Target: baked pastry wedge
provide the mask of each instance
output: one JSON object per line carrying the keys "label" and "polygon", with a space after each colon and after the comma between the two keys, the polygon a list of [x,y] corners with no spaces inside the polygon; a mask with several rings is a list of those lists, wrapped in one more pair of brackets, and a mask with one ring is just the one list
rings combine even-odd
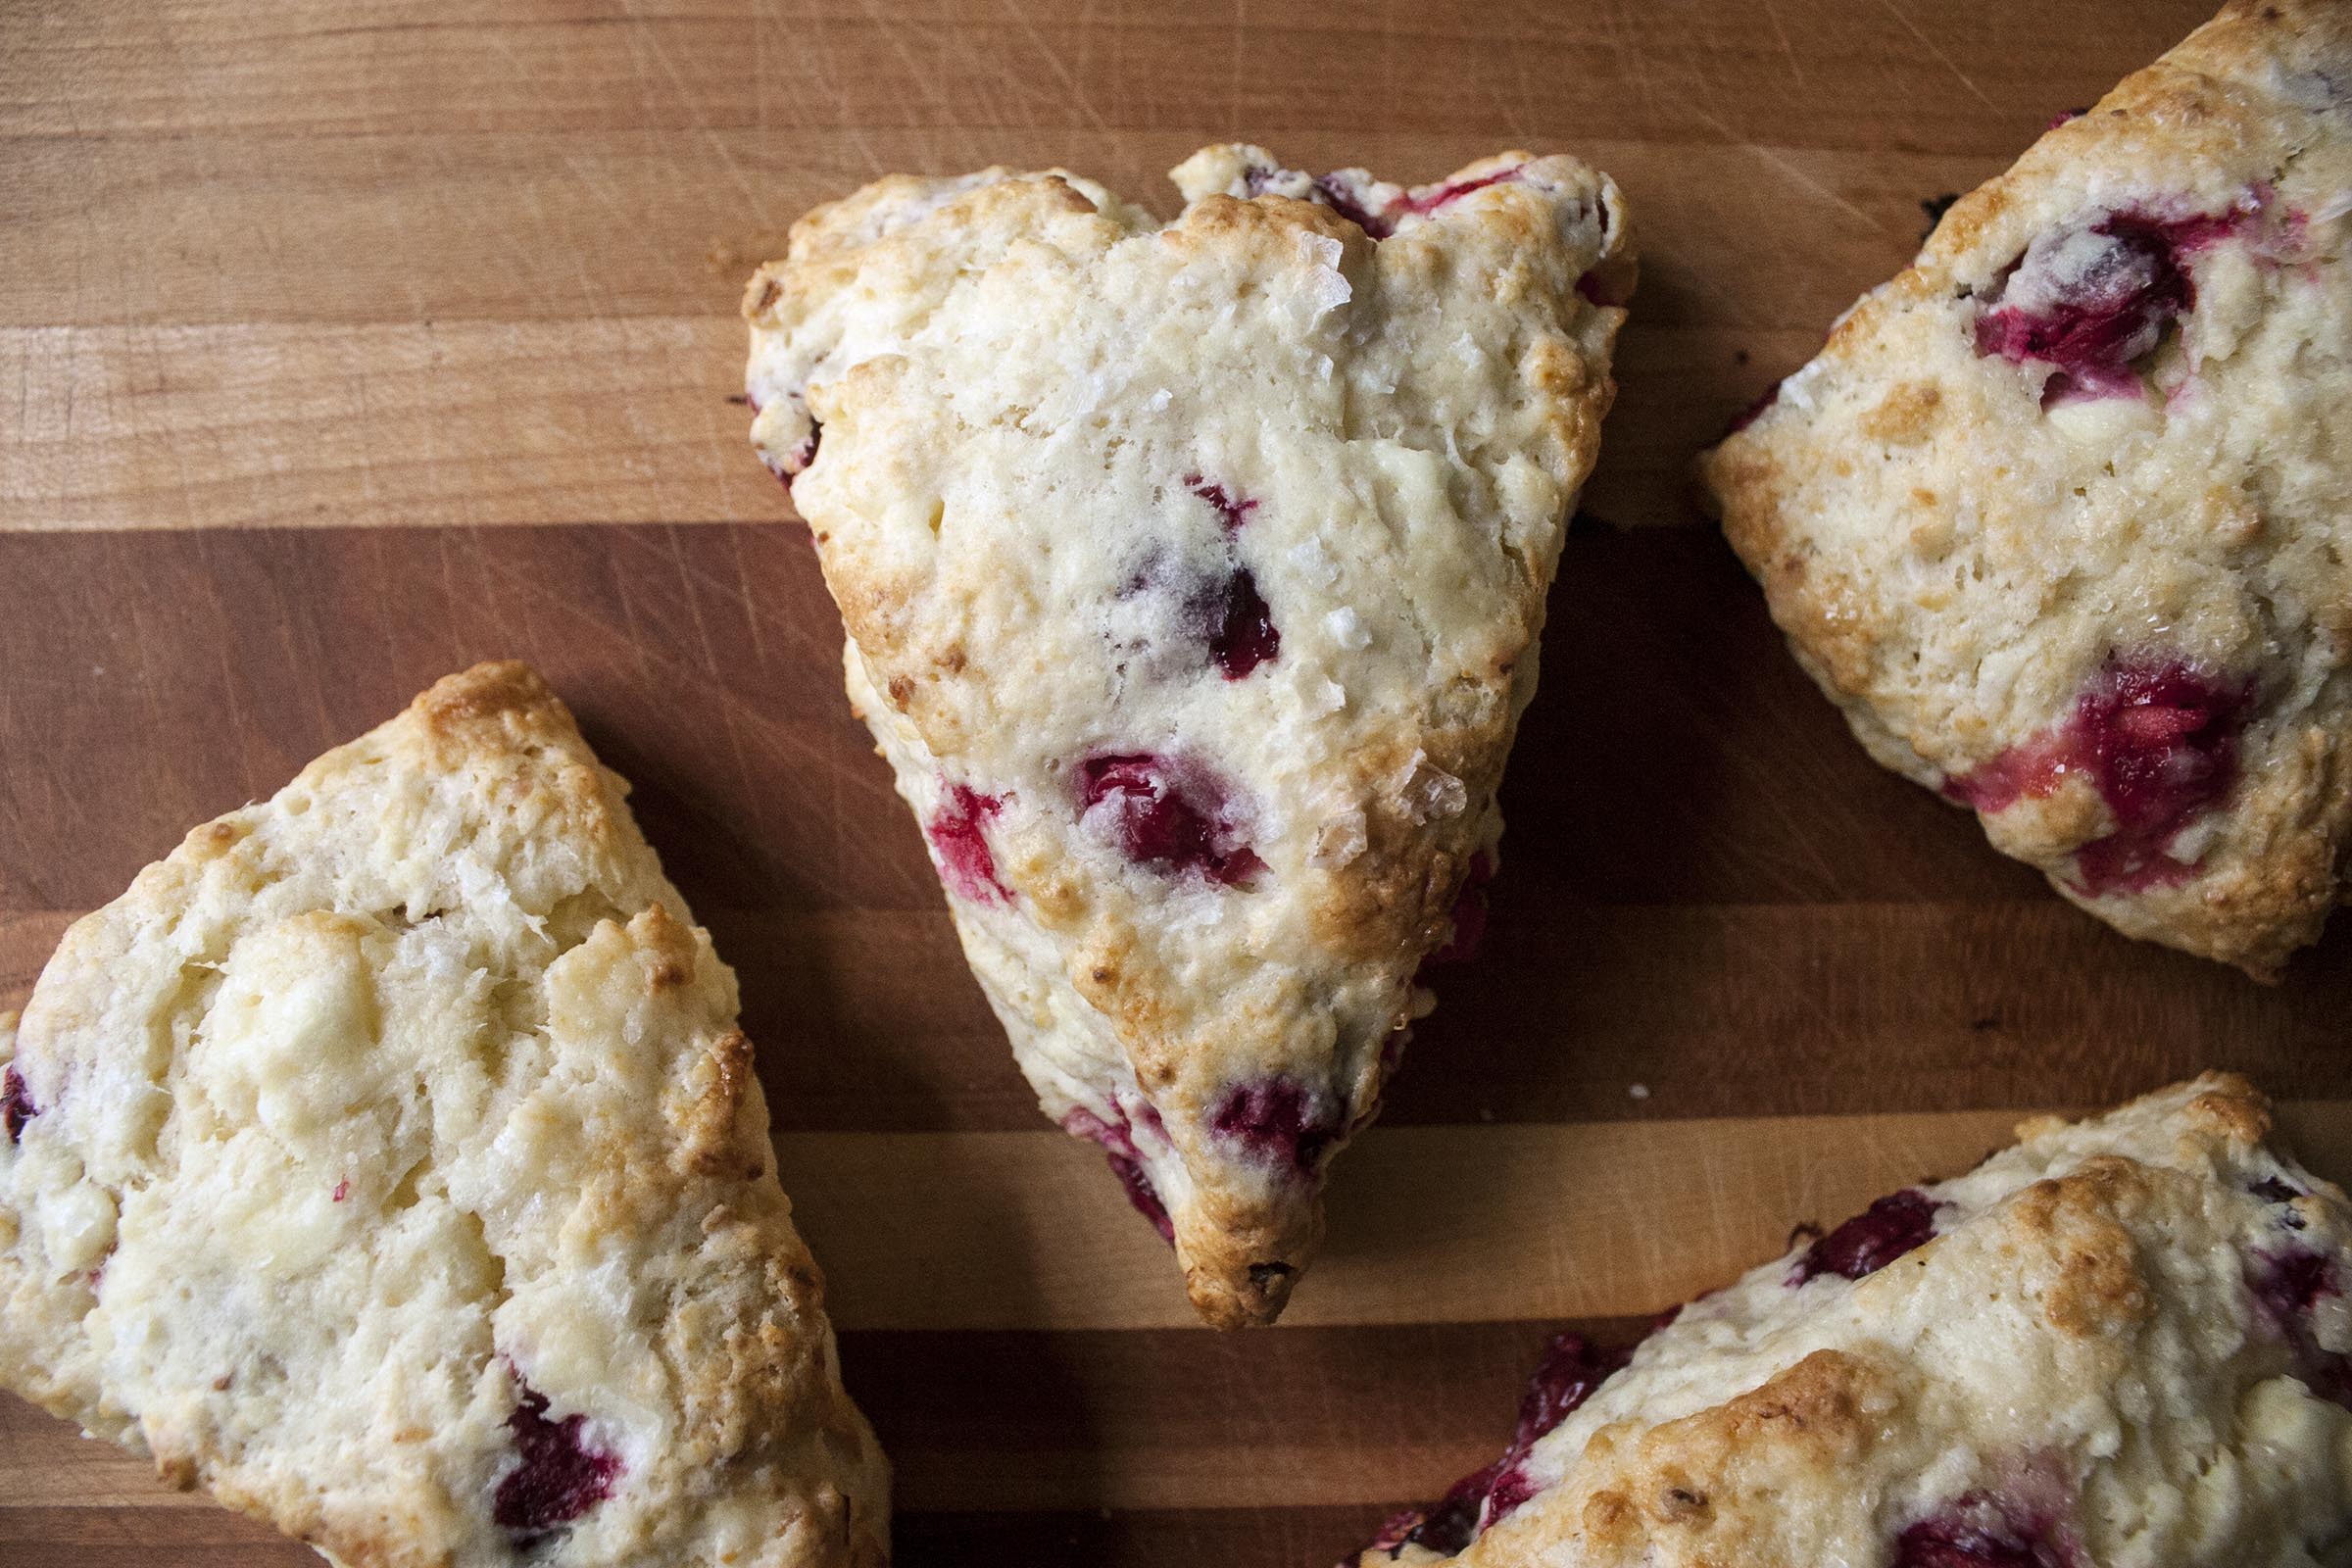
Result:
{"label": "baked pastry wedge", "polygon": [[1758,579],[1796,653],[1877,760],[1977,811],[1996,848],[2041,868],[2066,897],[2122,931],[2270,975],[2318,933],[2339,894],[2352,789],[2346,750],[2352,680],[2352,276],[2344,259],[2352,203],[2352,8],[2334,0],[2245,0],[2081,115],[2056,125],[2008,172],[1951,207],[1911,270],[1864,298],[1836,327],[1826,348],[1700,465],[1731,542]]}
{"label": "baked pastry wedge", "polygon": [[887,1474],[867,1426],[843,1393],[819,1277],[779,1189],[732,976],[689,914],[565,710],[529,667],[509,662],[443,679],[396,719],[315,761],[273,798],[200,826],[118,900],[69,930],[13,1030],[0,1019],[0,1385],[98,1436],[152,1454],[163,1476],[274,1524],[338,1562],[395,1568],[504,1564],[870,1568],[885,1561]]}
{"label": "baked pastry wedge", "polygon": [[1256,147],[1214,146],[1173,172],[1188,205],[1165,226],[1093,182],[1060,172],[885,179],[805,218],[747,293],[754,442],[808,520],[847,631],[846,684],[927,836],[965,952],[1049,1116],[1103,1146],[1135,1203],[1172,1242],[1199,1312],[1221,1327],[1272,1320],[1318,1242],[1325,1162],[1371,1116],[1409,1021],[1429,1001],[1415,978],[1431,954],[1475,934],[1474,884],[1495,865],[1497,780],[1537,673],[1537,642],[1568,514],[1595,455],[1633,255],[1615,185],[1574,159],[1507,153],[1412,191],[1350,171],[1310,179]]}
{"label": "baked pastry wedge", "polygon": [[2269,1107],[2243,1080],[2212,1073],[2079,1124],[2038,1117],[1968,1176],[1891,1194],[1830,1232],[1800,1231],[1787,1255],[1673,1312],[1630,1354],[1562,1335],[1527,1395],[1509,1450],[1430,1509],[1394,1518],[1355,1568],[1457,1562],[1464,1568],[2301,1568],[2342,1560],[2352,1537],[2352,1204],[2268,1145]]}

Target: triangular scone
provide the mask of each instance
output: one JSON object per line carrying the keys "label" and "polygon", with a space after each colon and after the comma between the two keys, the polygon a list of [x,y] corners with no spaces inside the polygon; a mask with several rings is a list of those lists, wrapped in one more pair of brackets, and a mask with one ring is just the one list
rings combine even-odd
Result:
{"label": "triangular scone", "polygon": [[505,1564],[870,1568],[886,1556],[886,1466],[841,1385],[819,1279],[778,1185],[731,972],[713,954],[564,709],[530,668],[510,662],[444,679],[394,720],[318,760],[272,799],[201,826],[118,900],[69,930],[0,1057],[0,1385],[122,1446],[151,1452],[163,1474],[295,1534],[334,1560],[382,1568]]}
{"label": "triangular scone", "polygon": [[808,519],[846,623],[848,686],[926,832],[967,955],[1049,1115],[1105,1147],[1136,1203],[1173,1240],[1196,1307],[1220,1327],[1271,1320],[1318,1241],[1323,1164],[1371,1114],[1407,1022],[1426,1003],[1415,973],[1455,929],[1455,901],[1494,864],[1496,788],[1517,719],[1533,691],[1546,589],[1613,391],[1608,357],[1633,264],[1616,187],[1574,159],[1507,154],[1410,193],[1352,172],[1312,180],[1251,147],[1210,147],[1174,173],[1189,205],[1165,227],[1090,182],[1057,172],[888,179],[807,217],[748,292],[755,441]]}
{"label": "triangular scone", "polygon": [[2335,0],[2249,0],[2220,17],[2087,112],[2054,127],[2010,171],[1952,207],[1912,270],[1866,297],[1840,321],[1824,351],[1702,464],[1730,535],[1802,660],[1879,761],[1978,810],[1995,846],[2043,869],[2065,895],[2123,931],[2269,974],[2317,935],[2340,889],[2339,858],[2352,814],[2352,269],[2345,265],[2352,197],[2352,7]]}
{"label": "triangular scone", "polygon": [[1563,1334],[1528,1393],[1511,1447],[1431,1510],[1394,1518],[1358,1568],[1455,1562],[1470,1568],[2303,1568],[2337,1561],[2352,1533],[2352,1215],[2344,1194],[2267,1147],[2269,1107],[2241,1079],[2212,1073],[2078,1125],[2040,1117],[1966,1177],[1892,1194],[1832,1232],[1802,1231],[1786,1256],[1670,1314],[1629,1357]]}

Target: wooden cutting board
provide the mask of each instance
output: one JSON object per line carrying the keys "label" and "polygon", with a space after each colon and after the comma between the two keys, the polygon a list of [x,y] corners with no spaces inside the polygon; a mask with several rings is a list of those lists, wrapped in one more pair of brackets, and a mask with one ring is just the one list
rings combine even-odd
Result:
{"label": "wooden cutting board", "polygon": [[[1970,1163],[2024,1106],[2086,1107],[2216,1063],[2255,1073],[2323,1169],[2352,1175],[2345,1015],[2352,935],[2345,925],[2275,989],[2110,935],[1986,849],[1970,819],[1869,764],[1781,650],[1754,594],[1684,496],[1689,456],[1919,243],[1925,201],[1972,185],[2200,20],[2203,3],[1679,3],[1107,6],[1088,0],[552,1],[495,9],[452,0],[19,0],[0,15],[0,1004],[23,998],[59,932],[203,818],[272,791],[312,755],[386,716],[436,675],[490,655],[534,659],[637,791],[646,830],[741,976],[788,1183],[827,1272],[849,1378],[896,1460],[902,1563],[1318,1566],[1497,1451],[1544,1335],[1568,1322],[1608,1336],[1777,1250],[1793,1220],[1839,1217],[1888,1186]],[[1201,142],[1242,136],[1314,169],[1355,162],[1422,180],[1501,146],[1573,149],[1619,175],[1646,252],[1604,459],[1555,590],[1544,679],[1504,794],[1511,826],[1485,954],[1447,977],[1382,1119],[1337,1168],[1330,1246],[1278,1331],[1221,1338],[1194,1326],[1165,1254],[1087,1150],[1044,1125],[962,964],[918,841],[838,691],[838,629],[804,533],[744,442],[737,290],[801,211],[885,171],[1065,164],[1168,208],[1161,172]],[[0,1563],[302,1563],[308,1553],[0,1397]]]}

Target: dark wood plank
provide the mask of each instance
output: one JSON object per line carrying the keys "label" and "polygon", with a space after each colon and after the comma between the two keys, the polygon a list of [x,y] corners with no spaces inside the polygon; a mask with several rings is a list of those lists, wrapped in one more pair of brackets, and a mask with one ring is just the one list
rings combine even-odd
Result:
{"label": "dark wood plank", "polygon": [[[782,1129],[939,1131],[1034,1128],[1034,1106],[961,964],[920,844],[837,688],[838,627],[803,532],[780,525],[708,529],[384,530],[0,537],[0,755],[41,759],[0,773],[0,978],[21,994],[66,913],[101,904],[197,821],[276,789],[306,759],[387,715],[435,675],[481,657],[519,653],[546,667],[611,763],[634,780],[648,833],[738,969]],[[2338,1009],[2352,938],[2332,938],[2275,988],[2108,933],[1988,849],[1969,817],[1869,763],[1786,656],[1744,577],[1706,536],[1581,528],[1572,537],[1547,634],[1545,675],[1504,789],[1510,825],[1487,952],[1449,972],[1386,1111],[1388,1124],[2091,1104],[2218,1063],[2246,1069],[2285,1097],[2338,1094],[2346,1071]]]}

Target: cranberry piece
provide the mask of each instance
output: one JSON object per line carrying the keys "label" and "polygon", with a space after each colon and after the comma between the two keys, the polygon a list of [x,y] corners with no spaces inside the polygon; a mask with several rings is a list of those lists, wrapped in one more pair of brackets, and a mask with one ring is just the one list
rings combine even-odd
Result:
{"label": "cranberry piece", "polygon": [[1426,195],[1405,197],[1402,205],[1405,211],[1422,216],[1426,216],[1473,192],[1516,179],[1521,172],[1520,168],[1514,167],[1470,179],[1444,184]]}
{"label": "cranberry piece", "polygon": [[1409,1508],[1393,1514],[1384,1520],[1375,1536],[1367,1544],[1365,1551],[1386,1551],[1393,1558],[1400,1554],[1402,1547],[1414,1541],[1416,1532],[1430,1519],[1429,1511]]}
{"label": "cranberry piece", "polygon": [[1460,1480],[1427,1512],[1398,1514],[1387,1521],[1373,1546],[1394,1553],[1409,1543],[1446,1555],[1460,1552],[1485,1530],[1522,1505],[1539,1490],[1523,1464],[1534,1445],[1579,1409],[1607,1379],[1630,1361],[1631,1350],[1600,1348],[1573,1331],[1556,1336],[1523,1396],[1510,1446],[1495,1462]]}
{"label": "cranberry piece", "polygon": [[2005,750],[1968,773],[1946,777],[1940,789],[1947,798],[1981,811],[1996,813],[2027,798],[2039,798],[2053,791],[2069,772],[2082,765],[2076,749],[2075,737],[2067,730],[2037,737]]}
{"label": "cranberry piece", "polygon": [[497,1485],[492,1513],[497,1524],[523,1537],[538,1537],[575,1519],[611,1494],[621,1464],[617,1456],[588,1446],[580,1434],[587,1418],[577,1413],[553,1423],[546,1418],[547,1398],[523,1383],[519,1402],[507,1421],[519,1461]]}
{"label": "cranberry piece", "polygon": [[1589,303],[1602,308],[1621,307],[1627,303],[1626,298],[1618,293],[1596,270],[1580,274],[1574,286],[1575,292]]}
{"label": "cranberry piece", "polygon": [[[2247,1191],[2265,1203],[2285,1206],[2307,1194],[2278,1177],[2268,1177],[2251,1185]],[[2307,1228],[2307,1222],[2302,1214],[2289,1207],[2278,1218],[2285,1229],[2299,1231]]]}
{"label": "cranberry piece", "polygon": [[1302,1174],[1311,1173],[1334,1136],[1334,1126],[1305,1088],[1290,1078],[1277,1077],[1231,1086],[1211,1110],[1207,1126],[1215,1136],[1242,1143],[1256,1153],[1286,1162]]}
{"label": "cranberry piece", "polygon": [[1172,1246],[1174,1239],[1172,1219],[1139,1159],[1111,1152],[1106,1156],[1107,1163],[1121,1182],[1132,1206],[1148,1219],[1163,1240]]}
{"label": "cranberry piece", "polygon": [[1906,1189],[1876,1200],[1864,1211],[1818,1238],[1792,1267],[1787,1283],[1796,1288],[1825,1273],[1856,1281],[1881,1269],[1933,1239],[1935,1214],[1943,1205],[1916,1189]]}
{"label": "cranberry piece", "polygon": [[2223,801],[2236,780],[2236,744],[2253,692],[2249,681],[2231,681],[2183,661],[2143,654],[2110,657],[2062,726],[2000,754],[1975,770],[1946,780],[1943,793],[1982,811],[1998,812],[2023,798],[2046,796],[2075,771],[2089,773],[2116,822],[2115,830],[2076,852],[2076,874],[2082,893],[2133,892],[2184,879],[2195,866],[2173,858],[2165,848],[2175,835]]}
{"label": "cranberry piece", "polygon": [[[1207,647],[1211,659],[1228,681],[1241,679],[1279,655],[1280,637],[1270,612],[1249,567],[1236,565],[1222,577],[1199,581],[1186,596],[1187,615]],[[1224,486],[1194,472],[1184,476],[1184,486],[1215,509],[1227,539],[1236,536],[1260,501],[1238,498]],[[1126,589],[1131,594],[1148,586],[1152,578],[1149,568]]]}
{"label": "cranberry piece", "polygon": [[1081,763],[1077,783],[1082,811],[1105,813],[1124,854],[1136,862],[1169,874],[1192,874],[1220,886],[1241,887],[1265,867],[1262,860],[1242,841],[1229,816],[1225,793],[1217,781],[1199,766],[1153,754],[1100,756]]}
{"label": "cranberry piece", "polygon": [[984,832],[985,823],[1003,810],[1003,797],[981,794],[962,784],[951,784],[925,830],[939,855],[943,877],[955,893],[973,903],[1011,905],[1014,896],[1001,879]]}
{"label": "cranberry piece", "polygon": [[[814,462],[819,448],[822,424],[811,417],[809,431],[779,466],[770,466],[787,493],[791,494],[795,479]],[[753,402],[755,416],[759,411],[759,405]]]}
{"label": "cranberry piece", "polygon": [[2297,1375],[2316,1396],[2352,1409],[2352,1354],[2327,1348],[2319,1344],[2313,1314],[2322,1298],[2344,1295],[2345,1284],[2328,1255],[2304,1247],[2294,1246],[2249,1257],[2244,1272],[2262,1317],[2293,1348]]}
{"label": "cranberry piece", "polygon": [[[1104,1149],[1108,1164],[1120,1180],[1132,1205],[1151,1222],[1163,1240],[1173,1245],[1174,1235],[1171,1217],[1143,1165],[1132,1137],[1132,1126],[1121,1112],[1119,1122],[1109,1124],[1083,1107],[1073,1108],[1060,1122],[1068,1133],[1097,1143]],[[1143,1114],[1148,1123],[1164,1135],[1156,1109],[1145,1105]]]}
{"label": "cranberry piece", "polygon": [[2310,1249],[2297,1247],[2258,1256],[2249,1271],[2249,1280],[2268,1317],[2283,1328],[2312,1310],[2322,1297],[2343,1294],[2328,1256]]}
{"label": "cranberry piece", "polygon": [[27,1085],[12,1062],[4,1069],[0,1069],[0,1128],[4,1128],[9,1143],[13,1146],[17,1144],[26,1123],[41,1113],[41,1107],[35,1102]]}
{"label": "cranberry piece", "polygon": [[1388,214],[1374,214],[1358,202],[1350,191],[1331,174],[1315,177],[1313,184],[1315,195],[1340,216],[1356,224],[1368,237],[1377,240],[1389,237],[1394,231],[1394,220]]}
{"label": "cranberry piece", "polygon": [[1997,1502],[1982,1494],[1969,1494],[1942,1512],[1912,1524],[1897,1537],[1893,1568],[2074,1568],[2080,1556],[2055,1541],[2034,1521],[2017,1521]]}
{"label": "cranberry piece", "polygon": [[[2128,212],[2114,212],[2085,231],[2058,236],[2028,251],[1997,285],[1974,328],[1978,354],[2053,367],[2041,399],[2045,408],[2066,400],[2138,394],[2141,384],[2134,364],[2156,347],[2165,326],[2194,307],[2195,290],[2186,258],[2241,227],[2251,212],[2164,220]],[[1999,303],[2021,292],[2030,294],[2024,302]]]}
{"label": "cranberry piece", "polygon": [[1204,500],[1218,513],[1221,525],[1228,536],[1237,534],[1251,513],[1261,504],[1258,499],[1237,499],[1224,485],[1208,481],[1199,472],[1184,475],[1183,483],[1188,490]]}
{"label": "cranberry piece", "polygon": [[1514,167],[1474,178],[1446,183],[1421,194],[1408,194],[1393,199],[1388,207],[1376,212],[1365,205],[1359,193],[1337,174],[1317,176],[1312,183],[1315,196],[1340,216],[1356,224],[1368,237],[1378,240],[1392,236],[1399,216],[1427,216],[1475,191],[1518,178],[1522,169]]}
{"label": "cranberry piece", "polygon": [[2087,108],[2075,108],[2062,111],[2052,117],[2047,125],[2047,129],[2055,129],[2088,113]]}
{"label": "cranberry piece", "polygon": [[1258,592],[1251,572],[1245,567],[1236,569],[1221,588],[1221,610],[1207,643],[1210,655],[1226,680],[1238,680],[1246,677],[1261,663],[1273,661],[1279,656],[1280,638],[1269,609]]}
{"label": "cranberry piece", "polygon": [[1450,913],[1451,933],[1446,943],[1431,954],[1427,962],[1437,964],[1466,961],[1475,956],[1482,943],[1488,925],[1489,907],[1487,889],[1494,879],[1494,869],[1492,858],[1482,850],[1474,855]]}
{"label": "cranberry piece", "polygon": [[1761,394],[1737,415],[1726,429],[1726,435],[1736,434],[1753,424],[1765,412],[1776,404],[1780,396],[1782,381],[1777,379]]}
{"label": "cranberry piece", "polygon": [[349,1197],[350,1181],[346,1178],[338,1181],[332,1192],[330,1201],[338,1203],[343,1202]]}

